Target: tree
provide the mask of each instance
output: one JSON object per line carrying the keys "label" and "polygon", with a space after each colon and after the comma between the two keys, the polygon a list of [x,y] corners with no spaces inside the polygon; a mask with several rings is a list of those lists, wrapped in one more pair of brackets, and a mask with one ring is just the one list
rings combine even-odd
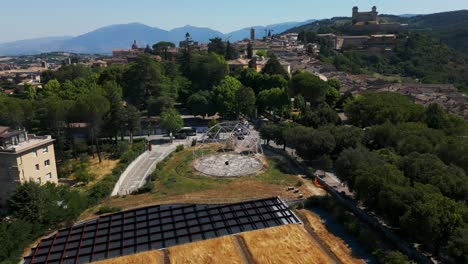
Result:
{"label": "tree", "polygon": [[454,258],[457,263],[467,263],[468,259],[468,227],[462,227],[464,228],[459,228],[454,232],[450,238],[448,243],[448,247],[450,255]]}
{"label": "tree", "polygon": [[102,71],[99,75],[98,81],[97,81],[99,85],[103,85],[107,82],[115,82],[119,85],[122,86],[123,82],[123,75],[126,70],[127,65],[110,65],[102,70]]}
{"label": "tree", "polygon": [[57,186],[54,184],[48,183],[44,185],[40,185],[32,182],[28,182],[23,184],[18,185],[8,202],[8,204],[11,214],[15,217],[29,222],[38,224],[40,228],[49,227],[60,222],[73,219],[86,207],[86,198],[81,196],[77,191],[72,191],[66,186]]}
{"label": "tree", "polygon": [[3,220],[0,224],[0,261],[3,263],[20,263],[20,257],[23,253],[24,249],[27,248],[38,235],[36,225],[27,221],[18,219],[12,220]]}
{"label": "tree", "polygon": [[364,132],[359,128],[351,126],[333,126],[330,131],[333,136],[334,136],[336,144],[335,148],[334,153],[339,154],[344,150],[350,148],[356,148],[362,145],[364,138]]}
{"label": "tree", "polygon": [[65,131],[67,116],[69,112],[72,102],[66,100],[62,100],[57,96],[49,96],[51,97],[43,98],[36,102],[36,116],[42,131],[52,135],[56,142],[58,154],[63,154],[62,151],[64,147],[65,139]]}
{"label": "tree", "polygon": [[236,114],[239,118],[241,114],[250,117],[252,117],[254,113],[255,109],[255,103],[256,101],[255,94],[252,88],[243,86],[241,88],[237,90],[236,95]]}
{"label": "tree", "polygon": [[398,251],[392,251],[385,254],[384,259],[382,262],[382,263],[393,264],[411,264],[411,263],[407,256]]}
{"label": "tree", "polygon": [[359,147],[357,148],[349,148],[342,151],[336,160],[335,164],[337,175],[340,179],[348,184],[348,186],[352,188],[354,184],[356,178],[359,174],[359,170],[363,168],[369,167],[374,165],[384,165],[377,154],[371,152],[367,149],[363,147]]}
{"label": "tree", "polygon": [[333,162],[329,155],[323,155],[320,159],[320,165],[322,169],[326,171],[330,171],[333,167]]}
{"label": "tree", "polygon": [[324,101],[326,96],[329,89],[328,84],[320,79],[319,77],[308,72],[300,72],[293,75],[291,82],[290,88],[292,94],[297,95],[301,95],[309,102],[314,105],[318,105]]}
{"label": "tree", "polygon": [[445,124],[444,125],[446,118],[446,114],[445,112],[439,104],[435,103],[433,103],[428,106],[426,110],[426,122],[429,127],[436,129],[440,129],[444,128]]}
{"label": "tree", "polygon": [[467,174],[468,172],[468,155],[465,153],[468,153],[468,139],[464,138],[454,137],[448,139],[446,143],[441,144],[437,149],[437,154],[441,160],[448,164],[452,163],[464,169]]}
{"label": "tree", "polygon": [[88,67],[82,64],[77,64],[73,65],[66,65],[61,67],[57,70],[56,71],[48,70],[44,72],[41,75],[43,83],[47,83],[51,80],[55,79],[60,83],[62,83],[68,80],[74,80],[80,78],[89,78],[91,75],[91,69]]}
{"label": "tree", "polygon": [[[267,75],[264,75],[251,68],[247,68],[247,69],[242,70],[239,77],[238,76],[239,81],[241,81],[244,86],[251,87],[253,88],[256,94],[258,94],[261,90],[265,89],[262,87],[266,84],[265,77]],[[274,87],[269,87],[272,88]]]}
{"label": "tree", "polygon": [[149,56],[147,55],[139,56],[136,61],[130,64],[128,70],[124,73],[123,78],[125,80],[123,88],[124,97],[128,99],[133,104],[140,108],[145,106],[146,99],[150,96],[159,96],[162,92],[160,84],[162,83],[164,70],[161,65]]}
{"label": "tree", "polygon": [[176,46],[174,43],[165,41],[160,41],[152,46],[153,50],[153,54],[158,55],[164,58],[164,60],[168,60],[169,58],[168,52],[167,52],[169,48],[175,48]]}
{"label": "tree", "polygon": [[95,179],[95,175],[94,174],[89,172],[89,164],[85,162],[75,164],[73,169],[74,179],[79,182],[83,183],[86,185]]}
{"label": "tree", "polygon": [[128,105],[125,109],[124,111],[125,115],[125,126],[130,135],[130,143],[133,143],[133,134],[140,126],[141,119],[141,115],[138,109],[132,105]]}
{"label": "tree", "polygon": [[156,98],[150,97],[147,102],[147,106],[148,116],[157,115],[159,115],[166,110],[174,107],[175,102],[173,98],[168,96],[160,96]]}
{"label": "tree", "polygon": [[412,102],[406,97],[400,94],[383,92],[385,93],[368,93],[356,98],[345,107],[345,111],[351,122],[355,125],[361,127],[365,127],[378,124],[382,124],[388,121],[394,124],[405,122],[415,122],[423,120],[424,113],[424,109],[423,107]]}
{"label": "tree", "polygon": [[460,117],[447,113],[438,103],[434,103],[429,105],[426,109],[425,114],[425,121],[428,127],[436,129],[441,129],[449,134],[454,135],[465,135],[468,131],[468,126],[465,121]]}
{"label": "tree", "polygon": [[334,88],[330,86],[327,90],[325,97],[326,98],[325,100],[329,107],[331,108],[335,108],[336,105],[340,98],[340,93]]}
{"label": "tree", "polygon": [[213,115],[215,112],[214,106],[212,101],[210,92],[205,90],[203,90],[195,93],[188,98],[187,103],[187,108],[189,109],[190,113],[194,115],[195,116],[200,114],[203,118],[207,115]]}
{"label": "tree", "polygon": [[286,89],[277,88],[273,88],[273,89],[261,91],[258,96],[258,104],[261,110],[267,110],[277,112],[282,116],[283,112],[291,106],[291,102],[287,93]]}
{"label": "tree", "polygon": [[278,126],[274,124],[263,124],[260,128],[259,130],[261,138],[267,141],[267,145],[269,145],[270,141],[275,139],[275,137],[276,131]]}
{"label": "tree", "polygon": [[435,243],[436,253],[438,251],[441,245],[442,241],[447,241],[451,234],[464,224],[462,219],[464,207],[452,200],[443,196],[439,193],[435,192],[422,192],[423,199],[412,204],[408,211],[401,217],[401,227],[407,232],[420,241],[424,241],[426,243]]}
{"label": "tree", "polygon": [[222,39],[218,37],[214,37],[216,38],[209,39],[210,41],[208,44],[208,52],[212,52],[223,56],[226,54],[226,46]]}
{"label": "tree", "polygon": [[173,134],[177,133],[183,126],[183,122],[182,118],[179,114],[175,109],[171,109],[164,111],[161,115],[160,123],[162,128],[169,132],[170,136],[171,142],[173,141]]}
{"label": "tree", "polygon": [[265,50],[258,50],[256,53],[257,56],[265,58],[266,56],[267,58],[267,51]]}
{"label": "tree", "polygon": [[437,156],[430,154],[422,154],[414,152],[404,157],[401,163],[402,168],[406,177],[408,177],[413,183],[417,182],[425,184],[430,184],[437,187],[441,192],[444,195],[453,199],[468,201],[468,181],[466,181],[466,176],[463,170],[457,167],[445,165]]}
{"label": "tree", "polygon": [[228,40],[226,46],[225,59],[228,60],[233,60],[239,58],[239,54],[237,50],[233,47],[229,41]]}
{"label": "tree", "polygon": [[[105,90],[105,95],[110,105],[108,113],[104,116],[104,129],[109,136],[114,137],[117,142],[117,136],[119,132],[119,128],[123,122],[123,112],[122,91],[122,87],[114,81],[106,81],[103,86],[104,92]],[[123,133],[121,136],[123,137]]]}
{"label": "tree", "polygon": [[91,141],[95,142],[99,160],[99,162],[102,162],[101,152],[99,142],[99,133],[102,127],[104,119],[105,114],[109,111],[110,107],[109,102],[102,94],[102,92],[97,89],[92,89],[88,94],[83,95],[78,98],[73,109],[73,112],[78,115],[81,120],[90,124],[91,136]]}
{"label": "tree", "polygon": [[242,88],[242,83],[233,77],[227,76],[220,82],[220,84],[214,87],[212,93],[212,98],[217,111],[219,113],[224,117],[234,117],[236,113],[236,95],[238,90]]}
{"label": "tree", "polygon": [[29,128],[33,117],[33,110],[31,101],[18,99],[4,96],[0,96],[0,124],[14,128],[18,129],[23,128]]}
{"label": "tree", "polygon": [[211,90],[214,86],[218,85],[221,80],[228,74],[228,66],[223,56],[218,55],[214,53],[202,54],[198,54],[196,53],[192,55],[191,61],[189,65],[189,72],[187,76],[192,82],[192,91],[193,93],[200,90]]}
{"label": "tree", "polygon": [[287,79],[289,79],[289,74],[284,68],[279,61],[275,57],[271,57],[265,65],[263,69],[262,68],[262,73],[273,75],[276,74],[280,75]]}
{"label": "tree", "polygon": [[252,59],[253,55],[253,49],[252,44],[250,41],[247,45],[247,59]]}
{"label": "tree", "polygon": [[336,91],[340,91],[341,87],[341,84],[339,80],[335,79],[329,79],[327,82],[329,86],[335,89]]}

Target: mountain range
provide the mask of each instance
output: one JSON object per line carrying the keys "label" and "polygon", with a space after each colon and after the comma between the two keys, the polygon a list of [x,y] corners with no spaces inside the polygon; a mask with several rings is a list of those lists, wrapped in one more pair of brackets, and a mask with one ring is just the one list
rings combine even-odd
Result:
{"label": "mountain range", "polygon": [[[196,27],[188,25],[183,27],[173,29],[169,31],[155,27],[151,27],[140,23],[130,23],[107,26],[75,37],[68,36],[58,37],[50,37],[15,41],[6,43],[0,44],[0,55],[18,55],[35,54],[54,51],[61,51],[79,53],[87,53],[106,54],[111,53],[112,49],[127,49],[131,47],[133,40],[137,40],[138,45],[141,47],[150,46],[160,41],[169,41],[177,44],[185,38],[185,34],[189,32],[193,40],[204,43],[208,42],[210,38],[219,37],[233,42],[250,37],[250,27],[245,28],[224,34],[221,32],[208,28]],[[264,26],[254,26],[257,38],[264,36],[267,30],[271,30],[275,34],[281,33],[289,29],[313,22],[315,19],[302,22],[290,22],[275,24]]]}
{"label": "mountain range", "polygon": [[[250,37],[250,26],[227,34],[208,28],[196,27],[188,25],[170,30],[166,30],[137,23],[131,23],[107,26],[75,37],[70,36],[52,37],[24,40],[0,44],[0,55],[14,55],[37,54],[45,52],[60,51],[79,53],[110,54],[113,49],[129,49],[135,39],[141,48],[161,41],[169,41],[177,44],[185,38],[185,33],[189,32],[193,40],[205,43],[211,38],[218,37],[233,42]],[[409,30],[413,32],[426,32],[439,39],[457,50],[468,53],[468,10],[463,10],[423,15],[406,14],[402,15],[381,15],[380,18],[388,22],[395,22],[409,24]],[[315,31],[339,30],[340,26],[351,21],[350,17],[336,17],[329,19],[317,20],[313,19],[302,22],[290,22],[261,26],[254,26],[257,38],[264,37],[269,29],[274,34],[288,32]]]}

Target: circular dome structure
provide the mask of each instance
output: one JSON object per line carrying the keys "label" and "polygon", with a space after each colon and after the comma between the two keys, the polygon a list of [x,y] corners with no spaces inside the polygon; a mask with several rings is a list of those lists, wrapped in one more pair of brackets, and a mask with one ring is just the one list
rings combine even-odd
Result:
{"label": "circular dome structure", "polygon": [[[192,165],[196,170],[206,175],[218,177],[237,177],[253,175],[260,171],[264,166],[262,161],[258,158],[258,154],[262,154],[261,140],[258,132],[250,128],[249,123],[235,122],[225,122],[216,125],[208,129],[202,136],[195,146],[194,151],[195,160]],[[206,151],[206,146],[214,146],[218,147],[217,152]]]}
{"label": "circular dome structure", "polygon": [[223,122],[208,129],[202,136],[195,146],[194,153],[195,157],[200,157],[204,156],[204,152],[200,151],[205,144],[218,144],[221,146],[219,150],[221,152],[232,152],[245,155],[254,155],[263,153],[260,136],[258,132],[250,128],[249,123],[237,122]]}

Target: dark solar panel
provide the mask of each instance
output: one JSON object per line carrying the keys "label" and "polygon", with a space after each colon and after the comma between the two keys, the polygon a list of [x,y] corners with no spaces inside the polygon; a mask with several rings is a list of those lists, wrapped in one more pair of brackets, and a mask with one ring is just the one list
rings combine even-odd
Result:
{"label": "dark solar panel", "polygon": [[53,235],[40,241],[36,247],[32,248],[29,256],[25,257],[25,263],[84,263],[151,250],[164,248],[180,244],[248,231],[288,224],[300,223],[300,221],[278,197],[231,204],[219,204],[215,205],[195,204],[160,205],[136,209],[99,217],[99,218],[76,224],[70,228],[60,230]]}

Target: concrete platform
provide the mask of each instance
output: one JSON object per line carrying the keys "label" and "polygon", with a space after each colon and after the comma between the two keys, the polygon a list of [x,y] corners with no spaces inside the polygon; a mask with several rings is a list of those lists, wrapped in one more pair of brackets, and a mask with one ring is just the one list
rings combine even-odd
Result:
{"label": "concrete platform", "polygon": [[196,170],[204,174],[209,176],[222,177],[237,177],[253,175],[260,171],[263,167],[263,163],[257,158],[253,156],[248,156],[232,153],[225,153],[223,154],[216,154],[208,156],[202,157],[194,161],[193,165]]}

